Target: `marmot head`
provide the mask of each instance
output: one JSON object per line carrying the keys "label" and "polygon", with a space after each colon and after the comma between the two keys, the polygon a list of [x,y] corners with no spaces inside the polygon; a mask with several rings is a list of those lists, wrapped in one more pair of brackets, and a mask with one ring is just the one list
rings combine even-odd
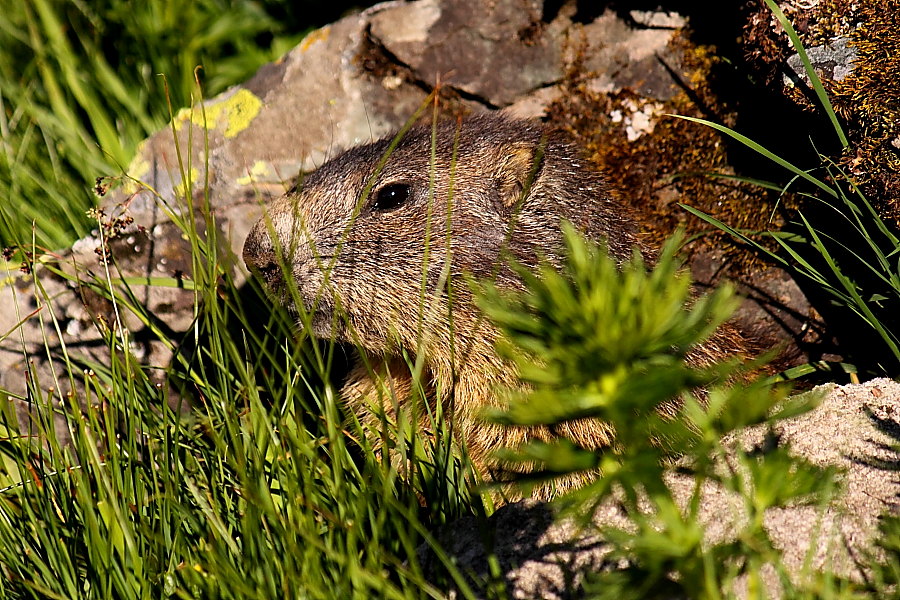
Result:
{"label": "marmot head", "polygon": [[384,352],[394,343],[414,350],[424,332],[435,339],[449,342],[448,281],[453,315],[463,325],[475,311],[464,276],[494,277],[500,285],[517,286],[517,279],[507,264],[507,257],[531,266],[542,257],[557,258],[561,243],[560,223],[566,218],[592,238],[605,238],[612,253],[626,257],[634,242],[631,221],[611,199],[602,176],[586,166],[575,148],[536,124],[488,115],[412,128],[400,137],[392,136],[350,150],[329,161],[303,179],[298,187],[270,205],[265,216],[253,226],[243,250],[247,265],[261,274],[274,296],[299,313],[314,335],[357,343],[371,351]]}

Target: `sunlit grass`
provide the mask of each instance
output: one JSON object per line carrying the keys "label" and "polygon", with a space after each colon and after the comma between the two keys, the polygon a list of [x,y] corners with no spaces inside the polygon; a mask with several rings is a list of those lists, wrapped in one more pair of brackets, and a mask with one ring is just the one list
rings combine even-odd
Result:
{"label": "sunlit grass", "polygon": [[37,0],[0,2],[4,17],[0,21],[0,162],[0,248],[31,237],[33,222],[37,244],[55,250],[86,234],[93,225],[84,213],[95,203],[90,187],[97,176],[123,173],[142,139],[163,127],[168,117],[166,94],[178,108],[192,103],[195,67],[202,64],[204,87],[210,95],[249,78],[258,67],[287,51],[301,38],[301,31],[284,31],[283,23],[266,11],[280,11],[277,0],[266,3],[214,0],[129,3],[121,0],[94,2]]}

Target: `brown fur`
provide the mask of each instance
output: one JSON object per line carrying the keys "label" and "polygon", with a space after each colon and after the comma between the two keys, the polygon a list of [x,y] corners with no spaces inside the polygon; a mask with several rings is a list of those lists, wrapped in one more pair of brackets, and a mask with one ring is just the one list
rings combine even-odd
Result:
{"label": "brown fur", "polygon": [[[261,272],[274,295],[290,306],[291,295],[277,256],[283,252],[304,309],[312,315],[312,334],[356,344],[363,352],[342,390],[342,397],[363,423],[377,430],[381,410],[398,417],[397,410],[416,408],[423,427],[427,427],[426,406],[410,407],[414,382],[401,354],[424,356],[422,383],[429,404],[441,404],[481,474],[487,478],[495,465],[490,454],[500,447],[514,447],[530,439],[549,440],[561,434],[587,447],[606,447],[613,441],[608,426],[598,421],[583,420],[553,428],[510,428],[486,423],[479,419],[482,408],[499,405],[498,388],[518,386],[514,371],[493,350],[499,332],[478,313],[465,276],[492,277],[503,287],[522,286],[500,253],[505,246],[513,260],[533,267],[543,257],[558,263],[562,244],[560,221],[571,220],[589,239],[605,241],[612,256],[624,261],[637,243],[632,217],[612,198],[607,183],[565,139],[529,122],[508,119],[491,115],[410,129],[391,153],[386,155],[391,138],[348,150],[305,178],[301,187],[272,204],[267,215],[252,230],[243,249],[246,263]],[[384,186],[407,183],[412,194],[406,203],[390,210],[379,210],[374,204]],[[446,279],[452,284],[452,303],[447,300]],[[548,486],[535,492],[545,498],[553,492]],[[695,360],[705,362],[702,350]],[[368,184],[372,192],[362,198]],[[720,355],[716,347],[708,354]]]}

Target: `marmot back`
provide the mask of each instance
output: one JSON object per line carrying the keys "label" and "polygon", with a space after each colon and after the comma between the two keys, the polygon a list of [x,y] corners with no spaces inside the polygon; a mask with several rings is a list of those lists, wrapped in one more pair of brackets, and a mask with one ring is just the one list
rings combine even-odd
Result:
{"label": "marmot back", "polygon": [[341,392],[346,402],[364,423],[377,430],[382,418],[399,419],[399,412],[415,409],[427,428],[426,406],[413,406],[414,386],[402,354],[424,355],[425,402],[441,403],[483,476],[491,477],[491,451],[535,439],[549,440],[562,434],[589,448],[611,443],[609,428],[597,421],[582,421],[553,428],[509,428],[483,423],[478,417],[483,407],[498,405],[497,386],[517,386],[515,374],[494,352],[497,331],[479,313],[464,277],[493,277],[500,286],[521,287],[507,259],[534,267],[542,257],[556,263],[562,251],[561,221],[569,220],[590,239],[606,242],[611,254],[620,260],[630,257],[636,241],[633,222],[625,208],[612,199],[606,182],[563,137],[530,122],[488,115],[412,128],[396,141],[391,137],[346,151],[307,176],[298,187],[271,205],[266,216],[253,227],[243,249],[246,263],[261,273],[274,296],[290,308],[314,335],[356,344],[363,353]]}

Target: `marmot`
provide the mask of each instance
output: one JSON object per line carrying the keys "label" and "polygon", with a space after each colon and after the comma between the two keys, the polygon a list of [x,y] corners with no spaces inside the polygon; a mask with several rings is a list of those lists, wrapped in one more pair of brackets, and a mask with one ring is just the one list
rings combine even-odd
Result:
{"label": "marmot", "polygon": [[[605,242],[611,255],[621,261],[630,257],[637,240],[633,218],[612,196],[608,183],[566,138],[535,123],[492,115],[484,115],[410,128],[393,147],[394,135],[344,152],[304,178],[301,186],[273,203],[250,233],[243,250],[247,265],[261,274],[274,296],[290,307],[294,296],[302,301],[313,335],[355,344],[362,353],[342,390],[342,397],[362,422],[380,431],[382,409],[389,415],[409,405],[414,395],[410,369],[404,357],[424,356],[421,384],[428,402],[441,404],[481,475],[490,480],[493,451],[537,438],[545,441],[563,435],[586,447],[603,447],[612,443],[609,428],[599,421],[584,420],[553,427],[514,428],[485,423],[478,415],[485,406],[499,406],[498,387],[517,385],[515,373],[495,352],[498,331],[479,313],[464,277],[493,278],[499,286],[522,286],[503,253],[522,265],[536,266],[541,259],[559,261],[562,248],[561,220],[571,221],[587,238]],[[278,255],[284,256],[296,288],[293,295],[284,278]],[[419,421],[427,428],[428,406],[418,406]],[[552,485],[535,490],[540,497],[552,495]]]}

